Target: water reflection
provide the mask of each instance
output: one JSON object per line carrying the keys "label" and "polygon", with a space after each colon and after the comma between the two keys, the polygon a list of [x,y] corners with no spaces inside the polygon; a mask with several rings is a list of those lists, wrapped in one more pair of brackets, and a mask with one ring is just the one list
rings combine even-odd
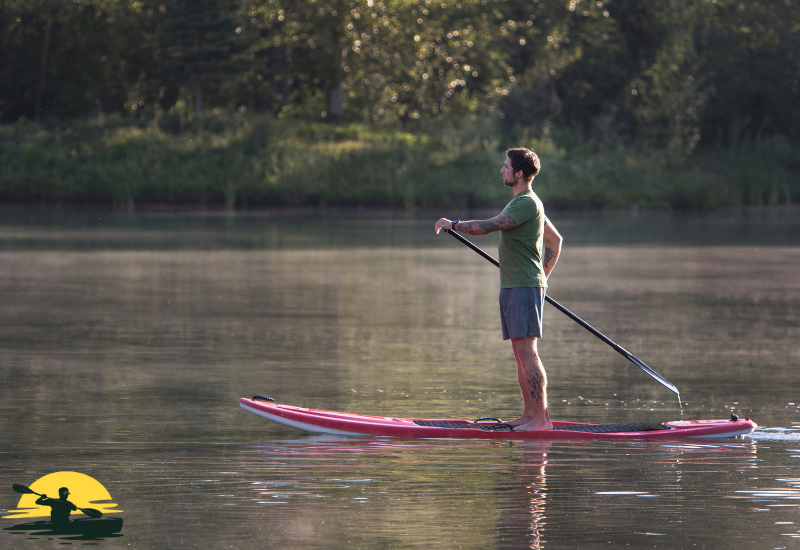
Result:
{"label": "water reflection", "polygon": [[[242,454],[242,472],[253,480],[249,484],[250,499],[264,507],[264,517],[276,533],[291,533],[291,540],[279,542],[297,548],[318,545],[320,535],[334,548],[353,541],[345,525],[368,525],[374,541],[392,541],[402,547],[417,546],[427,542],[436,547],[446,540],[459,547],[544,548],[547,492],[546,473],[548,442],[513,443],[406,441],[359,439],[337,439],[326,436],[245,450]],[[301,521],[292,511],[304,509],[304,517]]]}
{"label": "water reflection", "polygon": [[498,524],[498,546],[509,548],[529,548],[533,550],[539,550],[545,547],[546,531],[547,480],[546,475],[547,453],[552,443],[545,441],[532,441],[516,444],[521,456],[521,463],[515,473],[515,481],[512,489],[508,491],[509,503],[503,508],[506,512],[501,515]]}
{"label": "water reflection", "polygon": [[[241,475],[248,479],[248,498],[263,509],[258,515],[275,533],[292,533],[279,544],[297,548],[318,546],[323,539],[332,549],[354,544],[350,528],[369,530],[373,538],[358,540],[370,548],[379,540],[393,547],[439,546],[508,548],[623,547],[641,547],[652,537],[662,537],[669,547],[712,547],[721,535],[736,549],[757,538],[780,536],[777,532],[754,534],[741,521],[742,516],[776,508],[757,503],[758,499],[795,498],[797,492],[747,489],[768,480],[775,467],[759,457],[756,442],[747,440],[682,442],[494,442],[352,439],[317,436],[241,450]],[[778,514],[773,521],[786,531],[786,514]],[[750,499],[754,504],[737,505]]]}

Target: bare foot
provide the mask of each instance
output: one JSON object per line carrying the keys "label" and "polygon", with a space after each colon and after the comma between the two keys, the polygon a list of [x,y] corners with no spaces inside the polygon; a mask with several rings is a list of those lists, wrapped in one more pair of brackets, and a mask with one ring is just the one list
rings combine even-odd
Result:
{"label": "bare foot", "polygon": [[[534,416],[532,413],[530,416],[524,415],[514,420],[506,422],[505,423],[512,426],[521,426],[530,422],[534,421]],[[545,419],[547,423],[550,423],[549,410],[545,408]]]}
{"label": "bare foot", "polygon": [[533,417],[530,417],[522,416],[514,420],[506,422],[506,424],[508,424],[512,426],[519,426],[527,423],[533,420]]}
{"label": "bare foot", "polygon": [[545,418],[533,420],[527,423],[517,426],[515,430],[517,432],[539,430],[552,430],[553,426],[547,414]]}

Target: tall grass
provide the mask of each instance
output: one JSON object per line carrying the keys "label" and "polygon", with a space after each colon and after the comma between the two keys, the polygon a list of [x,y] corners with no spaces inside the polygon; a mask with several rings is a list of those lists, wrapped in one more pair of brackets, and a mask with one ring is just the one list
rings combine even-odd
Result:
{"label": "tall grass", "polygon": [[411,132],[379,129],[348,123],[317,123],[277,120],[267,117],[212,113],[193,121],[177,121],[166,116],[143,122],[101,117],[50,128],[26,122],[0,127],[0,201],[101,203],[129,209],[141,204],[184,204],[231,208],[291,205],[354,205],[405,207],[443,205],[468,207],[504,204],[509,198],[499,175],[506,147],[520,145],[532,147],[542,156],[543,169],[533,185],[547,205],[570,208],[612,208],[633,205],[687,209],[746,204],[786,204],[800,201],[800,151],[783,138],[738,139],[728,147],[707,148],[689,157],[674,157],[659,151],[636,152],[612,140],[596,140],[573,133],[556,133],[545,139],[522,138],[510,141],[492,124],[483,122]]}

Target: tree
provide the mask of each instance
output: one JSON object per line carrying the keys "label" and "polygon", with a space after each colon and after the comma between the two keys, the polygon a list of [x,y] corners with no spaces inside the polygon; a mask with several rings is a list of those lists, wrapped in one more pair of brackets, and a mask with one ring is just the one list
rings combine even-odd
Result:
{"label": "tree", "polygon": [[458,3],[369,1],[359,9],[353,9],[353,19],[347,25],[349,79],[345,83],[348,108],[370,120],[381,122],[404,120],[455,118],[471,113],[494,113],[498,102],[515,80],[502,50],[502,12],[487,6],[489,1],[465,0]]}
{"label": "tree", "polygon": [[718,0],[713,8],[703,33],[703,70],[709,75],[707,96],[702,123],[703,132],[713,141],[721,137],[728,141],[735,139],[735,134],[745,131],[753,136],[760,133],[774,134],[778,133],[800,140],[800,30],[800,3],[788,0],[741,2]]}
{"label": "tree", "polygon": [[240,50],[240,43],[236,35],[242,32],[235,19],[235,4],[230,0],[175,0],[166,7],[166,19],[163,26],[164,56],[162,66],[165,80],[191,80],[194,88],[194,106],[195,116],[200,116],[203,106],[203,97],[204,87],[208,81],[221,80],[231,75],[235,68],[234,62],[235,54]]}
{"label": "tree", "polygon": [[142,75],[154,69],[157,21],[160,14],[157,0],[141,0],[137,2],[126,2],[119,0],[84,0],[80,3],[51,0],[32,2],[5,0],[0,6],[0,81],[0,122],[15,121],[22,117],[30,118],[71,117],[91,113],[120,111],[125,108],[131,93],[142,79]]}
{"label": "tree", "polygon": [[643,146],[689,151],[702,142],[729,141],[736,132],[782,134],[800,140],[800,4],[795,0],[665,0],[658,2],[619,0],[293,0],[1,0],[0,11],[0,122],[29,118],[65,118],[95,113],[145,110],[157,100],[167,109],[186,91],[193,93],[195,115],[208,106],[268,111],[282,117],[343,118],[385,125],[444,121],[476,116],[504,117],[505,130],[540,134],[557,124],[612,136]]}

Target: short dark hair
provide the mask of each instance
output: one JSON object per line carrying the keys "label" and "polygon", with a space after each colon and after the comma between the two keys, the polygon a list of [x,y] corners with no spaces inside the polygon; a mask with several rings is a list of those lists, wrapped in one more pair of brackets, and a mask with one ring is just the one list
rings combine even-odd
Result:
{"label": "short dark hair", "polygon": [[540,168],[540,160],[536,153],[526,148],[511,148],[506,151],[507,157],[510,159],[512,168],[515,173],[521,170],[526,181],[529,184],[539,172]]}

